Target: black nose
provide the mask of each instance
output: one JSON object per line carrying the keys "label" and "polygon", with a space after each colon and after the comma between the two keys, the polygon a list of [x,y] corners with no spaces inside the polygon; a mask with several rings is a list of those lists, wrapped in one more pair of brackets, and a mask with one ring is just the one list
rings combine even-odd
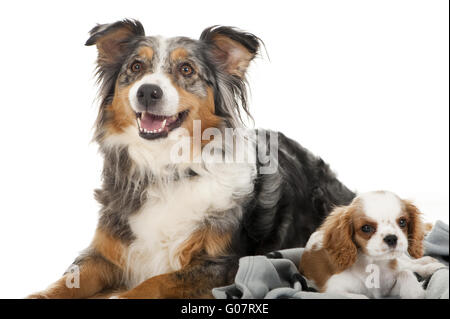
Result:
{"label": "black nose", "polygon": [[383,239],[387,244],[387,245],[391,247],[395,247],[397,243],[397,239],[398,239],[396,235],[388,235]]}
{"label": "black nose", "polygon": [[145,84],[141,86],[140,87],[137,92],[137,98],[140,103],[144,106],[147,107],[152,105],[159,101],[162,97],[163,96],[163,92],[161,88],[159,86],[151,84]]}

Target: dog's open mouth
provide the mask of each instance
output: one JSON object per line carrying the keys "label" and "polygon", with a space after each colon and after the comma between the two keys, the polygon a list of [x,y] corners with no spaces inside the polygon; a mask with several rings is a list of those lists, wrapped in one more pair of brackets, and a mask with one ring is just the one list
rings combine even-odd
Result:
{"label": "dog's open mouth", "polygon": [[167,136],[169,132],[181,126],[182,122],[184,121],[188,114],[188,109],[175,115],[171,116],[154,115],[154,114],[147,112],[136,113],[137,121],[139,129],[139,135],[146,139],[155,139]]}

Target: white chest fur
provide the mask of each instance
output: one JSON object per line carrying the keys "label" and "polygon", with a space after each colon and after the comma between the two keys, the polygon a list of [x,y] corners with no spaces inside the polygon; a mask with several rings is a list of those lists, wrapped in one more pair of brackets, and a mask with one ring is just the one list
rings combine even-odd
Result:
{"label": "white chest fur", "polygon": [[379,298],[389,296],[390,292],[396,283],[397,271],[390,266],[391,262],[390,260],[374,261],[361,257],[350,270],[355,273],[353,274],[360,279],[364,287],[363,291],[364,295],[374,298]]}
{"label": "white chest fur", "polygon": [[230,210],[239,204],[234,200],[244,193],[250,193],[253,189],[253,170],[248,165],[237,170],[231,167],[217,172],[185,179],[167,184],[150,186],[147,190],[148,200],[137,213],[130,217],[129,222],[132,231],[137,239],[130,245],[127,263],[129,276],[128,281],[128,286],[134,286],[146,279],[157,275],[177,270],[181,267],[179,259],[180,247],[201,224],[204,219],[209,215]]}
{"label": "white chest fur", "polygon": [[[126,283],[130,288],[151,277],[180,269],[179,248],[201,224],[203,220],[212,214],[225,214],[229,211],[234,214],[240,210],[230,210],[238,205],[241,199],[253,192],[253,182],[256,175],[256,165],[255,161],[250,160],[246,162],[224,163],[183,163],[184,170],[190,168],[199,175],[191,178],[184,178],[178,181],[166,182],[159,181],[152,183],[146,190],[147,200],[141,208],[129,218],[128,222],[133,233],[136,238],[129,248],[126,264],[128,277]],[[104,144],[111,147],[126,146],[137,171],[152,171],[155,176],[165,176],[167,164],[171,163],[169,150],[175,141],[169,138],[148,143],[137,135],[131,126],[124,133],[108,137]],[[246,149],[246,159],[255,159],[255,146],[251,143],[252,147]]]}

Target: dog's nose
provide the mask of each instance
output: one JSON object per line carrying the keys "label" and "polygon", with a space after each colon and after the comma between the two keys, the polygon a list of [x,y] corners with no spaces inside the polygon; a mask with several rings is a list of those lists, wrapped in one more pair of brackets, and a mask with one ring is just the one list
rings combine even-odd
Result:
{"label": "dog's nose", "polygon": [[396,235],[388,235],[383,239],[386,244],[390,247],[395,247],[397,243],[397,239],[398,239]]}
{"label": "dog's nose", "polygon": [[137,98],[140,103],[144,106],[147,107],[152,105],[162,99],[163,93],[162,89],[159,86],[151,84],[143,84],[145,85],[141,85],[137,92]]}

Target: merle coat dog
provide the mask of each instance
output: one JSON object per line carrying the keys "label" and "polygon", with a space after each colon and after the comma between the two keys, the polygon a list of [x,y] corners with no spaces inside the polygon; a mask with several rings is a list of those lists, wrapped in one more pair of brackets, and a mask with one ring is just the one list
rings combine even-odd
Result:
{"label": "merle coat dog", "polygon": [[[74,262],[79,275],[79,288],[68,287],[67,282],[74,274],[70,271],[46,290],[29,296],[33,298],[89,298],[111,289],[120,298],[168,298],[211,297],[211,288],[232,284],[240,256],[263,254],[279,249],[304,246],[312,233],[335,206],[350,204],[355,194],[339,182],[326,163],[292,140],[278,132],[244,129],[242,115],[248,114],[245,76],[248,65],[259,52],[261,41],[254,35],[229,27],[218,26],[205,29],[198,40],[183,37],[169,38],[146,36],[142,24],[131,19],[93,27],[86,45],[96,45],[98,52],[98,74],[101,102],[96,127],[95,138],[104,157],[103,186],[95,192],[101,208],[98,226],[91,244]],[[237,150],[242,150],[240,160],[236,160]]]}

